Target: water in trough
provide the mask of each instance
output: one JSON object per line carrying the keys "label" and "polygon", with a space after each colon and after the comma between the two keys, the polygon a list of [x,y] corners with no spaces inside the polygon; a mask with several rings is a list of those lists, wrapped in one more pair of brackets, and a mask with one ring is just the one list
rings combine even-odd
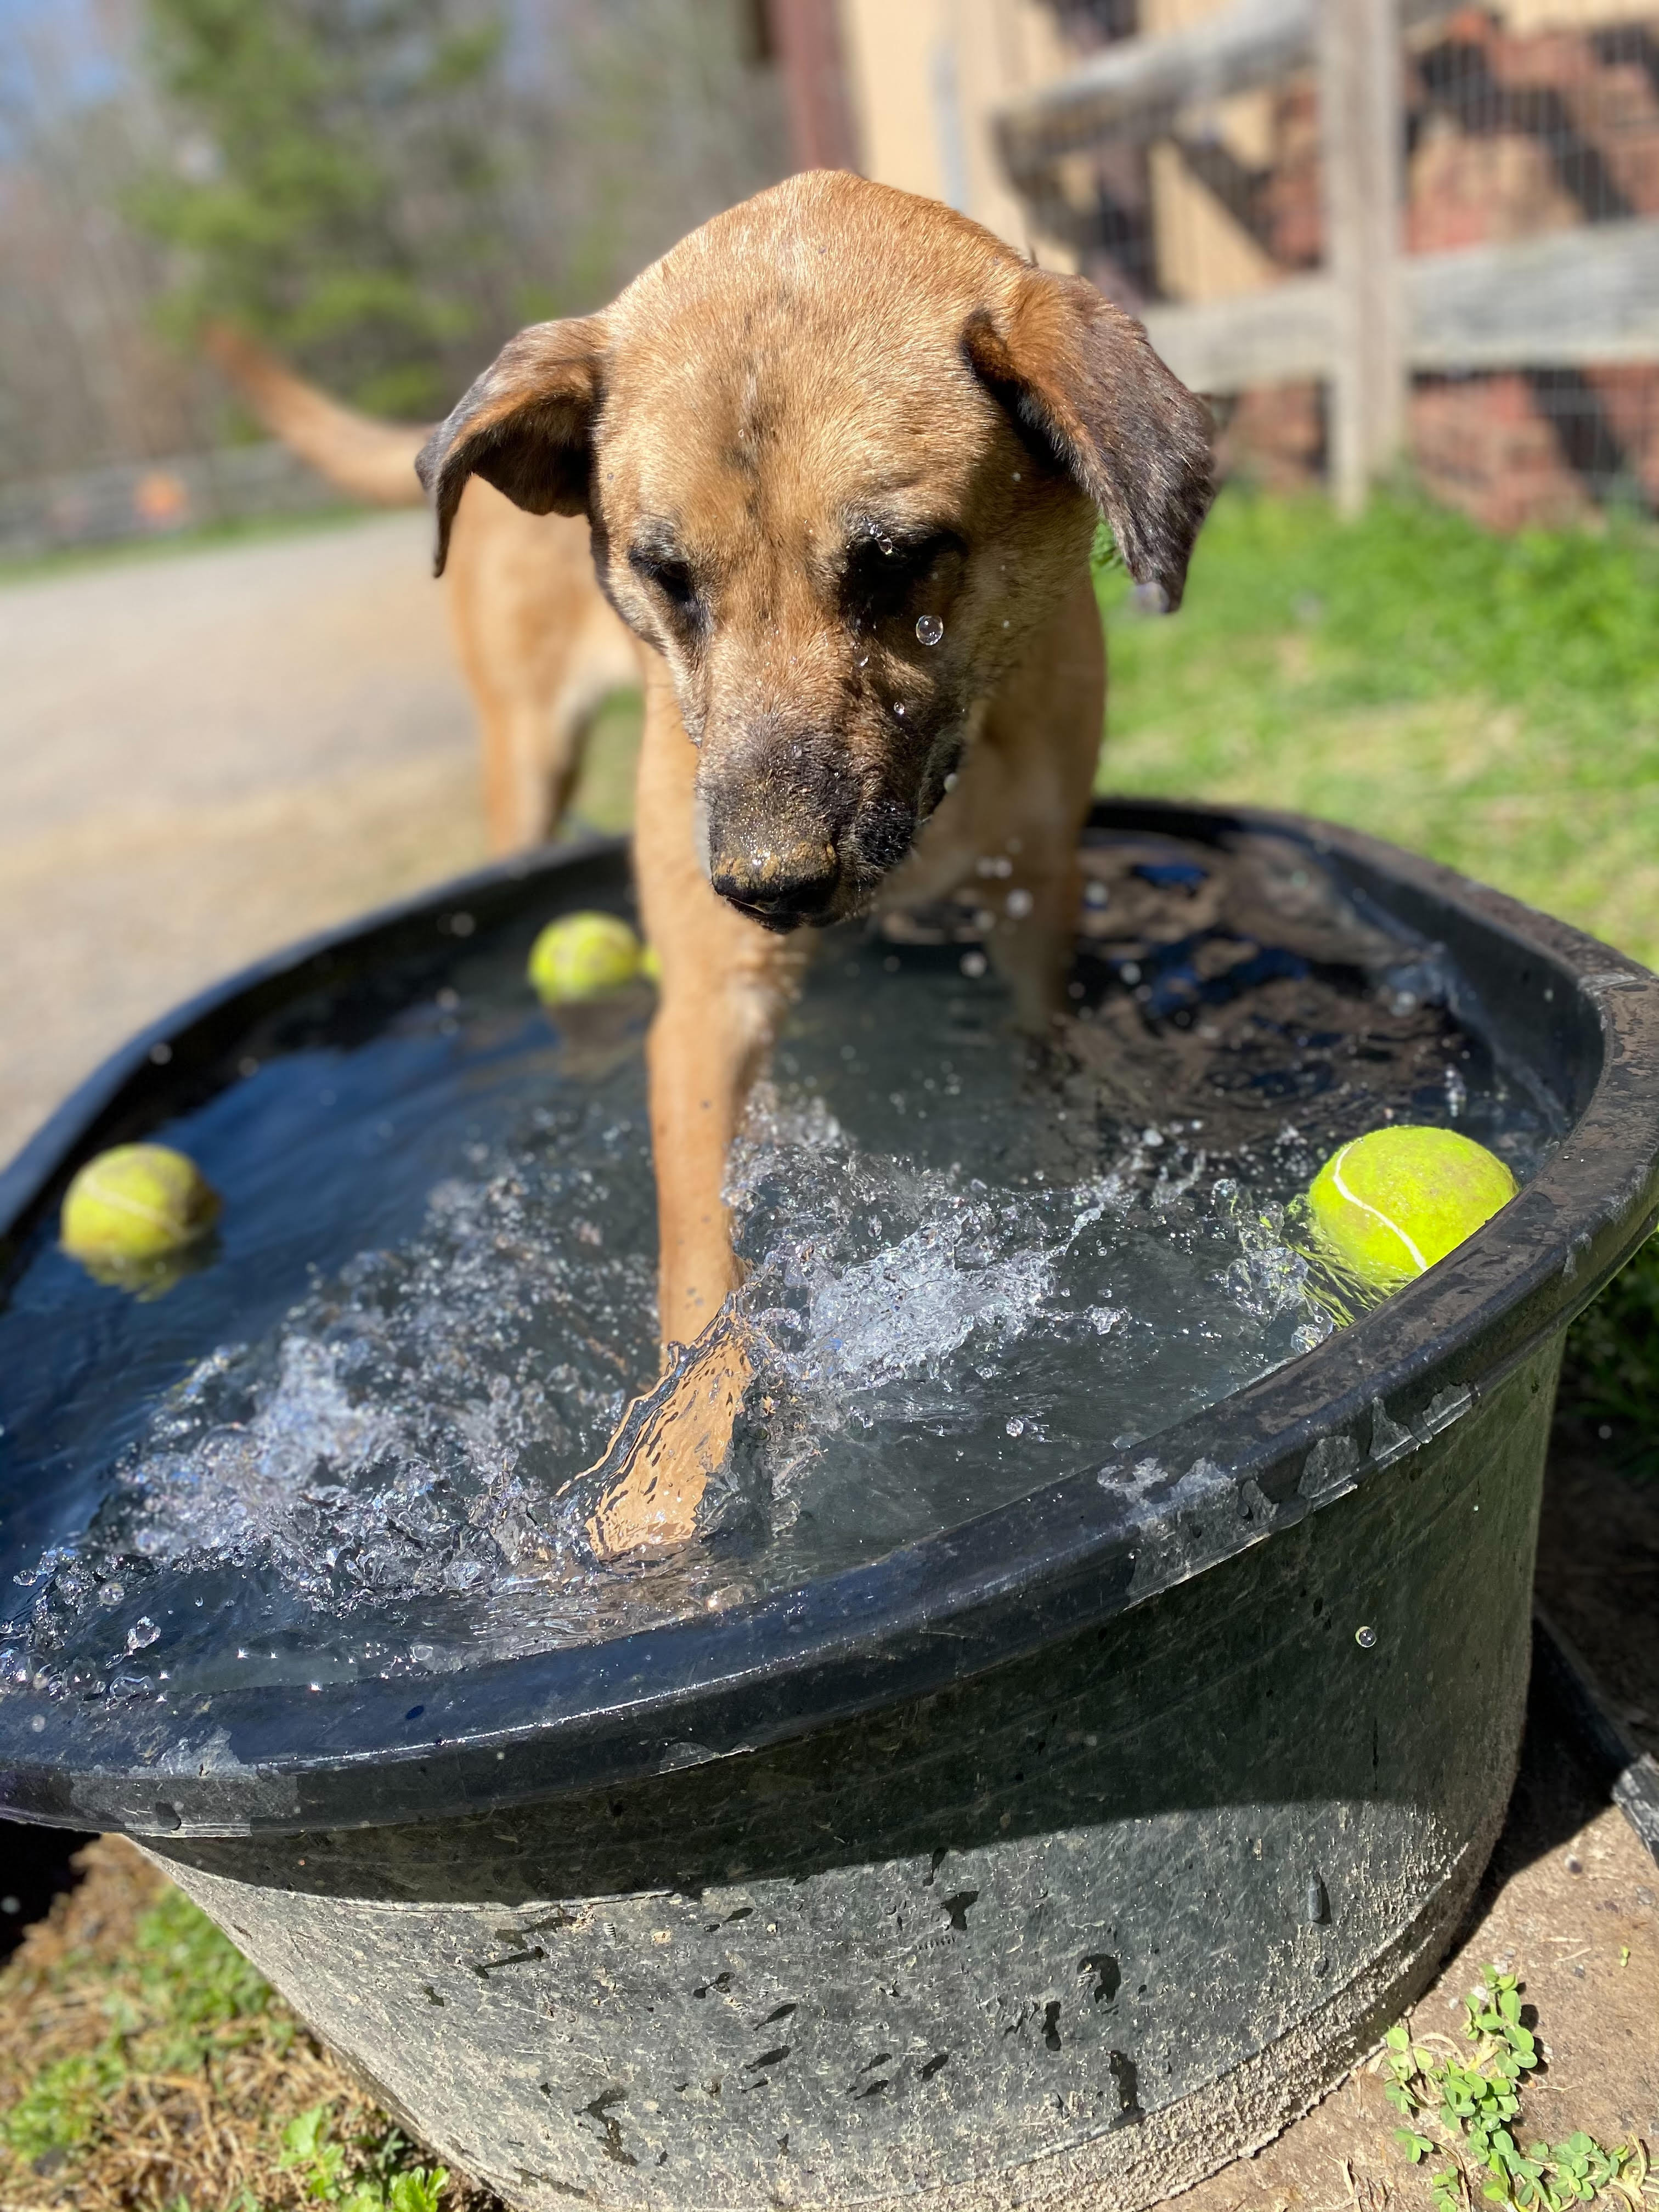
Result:
{"label": "water in trough", "polygon": [[0,1690],[32,1680],[81,1698],[155,1701],[222,1686],[422,1674],[731,1604],[885,1552],[1128,1449],[1305,1350],[1334,1324],[1283,1213],[1329,1149],[1389,1118],[1455,1125],[1494,1147],[1524,1180],[1558,1131],[1547,1101],[1492,1060],[1454,973],[1339,896],[1300,846],[1241,836],[1227,850],[1115,835],[1091,845],[1067,1021],[1044,1051],[1019,1041],[978,944],[1005,896],[993,862],[970,899],[882,930],[842,929],[826,940],[732,1166],[748,1311],[766,1354],[699,1543],[654,1565],[597,1567],[581,1534],[592,1499],[572,1484],[655,1367],[653,1213],[641,1046],[652,1000],[645,986],[554,1018],[535,1006],[516,951],[462,937],[440,988],[386,997],[374,1018],[292,1020],[234,1083],[155,1134],[194,1156],[227,1198],[222,1235],[199,1269],[149,1301],[95,1285],[40,1233],[0,1312]]}

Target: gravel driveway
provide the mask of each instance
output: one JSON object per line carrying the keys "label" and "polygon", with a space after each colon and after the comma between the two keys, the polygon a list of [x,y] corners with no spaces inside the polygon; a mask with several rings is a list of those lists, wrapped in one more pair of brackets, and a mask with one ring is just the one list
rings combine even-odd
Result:
{"label": "gravel driveway", "polygon": [[453,661],[441,592],[429,575],[429,523],[423,514],[397,513],[238,545],[161,554],[0,585],[0,939],[9,949],[0,1004],[0,1160],[9,1157],[64,1093],[134,1029],[215,977],[301,934],[478,862],[484,851],[470,708]]}

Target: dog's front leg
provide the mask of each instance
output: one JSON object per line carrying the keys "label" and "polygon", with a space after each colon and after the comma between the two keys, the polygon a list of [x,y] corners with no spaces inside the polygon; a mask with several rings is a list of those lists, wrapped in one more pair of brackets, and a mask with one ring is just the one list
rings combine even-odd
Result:
{"label": "dog's front leg", "polygon": [[722,1309],[739,1279],[723,1190],[728,1155],[749,1095],[808,956],[800,939],[772,935],[732,908],[711,890],[698,849],[694,787],[696,752],[684,732],[665,672],[649,670],[636,806],[635,857],[643,922],[660,966],[660,1000],[648,1042],[649,1102],[659,1231],[659,1290],[664,1376],[654,1390],[632,1405],[597,1469],[601,1499],[587,1526],[596,1549],[609,1556],[690,1539],[707,1481],[724,1458],[750,1370],[745,1332]]}

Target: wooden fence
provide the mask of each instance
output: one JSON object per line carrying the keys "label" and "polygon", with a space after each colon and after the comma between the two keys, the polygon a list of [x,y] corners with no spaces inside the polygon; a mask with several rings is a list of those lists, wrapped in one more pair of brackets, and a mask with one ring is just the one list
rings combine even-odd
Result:
{"label": "wooden fence", "polygon": [[1039,225],[1065,234],[1065,167],[1079,157],[1171,137],[1194,109],[1314,70],[1317,87],[1324,249],[1320,270],[1229,297],[1147,305],[1145,319],[1160,352],[1189,385],[1214,395],[1296,380],[1320,380],[1327,390],[1329,479],[1339,504],[1352,513],[1402,450],[1409,380],[1414,374],[1506,368],[1572,369],[1591,363],[1659,363],[1659,217],[1639,214],[1496,244],[1411,254],[1403,252],[1403,40],[1408,29],[1448,10],[1421,0],[1234,0],[1234,4],[1183,29],[1109,45],[1065,77],[1005,107],[994,120],[1001,160]]}

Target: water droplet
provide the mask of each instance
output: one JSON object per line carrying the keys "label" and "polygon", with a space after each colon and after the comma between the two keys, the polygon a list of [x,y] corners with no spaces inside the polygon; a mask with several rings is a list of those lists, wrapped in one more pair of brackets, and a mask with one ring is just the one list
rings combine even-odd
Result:
{"label": "water droplet", "polygon": [[135,1653],[154,1644],[161,1633],[155,1624],[147,1617],[141,1617],[129,1630],[125,1641],[125,1647],[129,1654]]}
{"label": "water droplet", "polygon": [[919,641],[926,647],[938,646],[944,635],[944,624],[938,617],[931,615],[923,615],[918,618],[915,626],[915,634]]}
{"label": "water droplet", "polygon": [[1359,1648],[1370,1650],[1376,1644],[1377,1640],[1376,1629],[1369,1625],[1363,1625],[1356,1631],[1355,1640]]}
{"label": "water droplet", "polygon": [[906,711],[905,705],[902,702],[896,702],[893,708],[895,715],[901,718],[904,717]]}
{"label": "water droplet", "polygon": [[960,963],[961,972],[967,977],[977,978],[986,974],[988,963],[984,953],[975,951],[970,951],[963,955]]}
{"label": "water droplet", "polygon": [[1006,1435],[1016,1439],[1024,1434],[1025,1424],[1022,1419],[1017,1416],[1009,1418],[1005,1424]]}
{"label": "water droplet", "polygon": [[1015,888],[1007,894],[1006,906],[1008,915],[1013,920],[1022,920],[1029,916],[1033,908],[1032,893],[1023,888]]}
{"label": "water droplet", "polygon": [[952,792],[957,786],[959,780],[958,773],[953,770],[944,778],[943,788],[947,793]]}

